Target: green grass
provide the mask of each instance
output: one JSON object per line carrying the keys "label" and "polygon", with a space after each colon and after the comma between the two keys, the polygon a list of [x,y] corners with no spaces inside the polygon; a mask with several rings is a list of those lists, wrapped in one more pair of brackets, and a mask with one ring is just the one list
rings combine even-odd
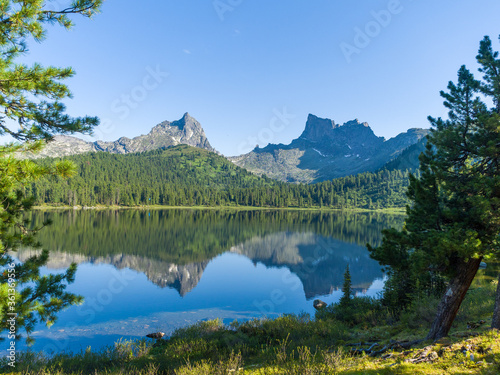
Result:
{"label": "green grass", "polygon": [[[214,374],[374,374],[500,374],[500,331],[487,329],[492,315],[496,281],[484,277],[476,281],[463,304],[449,337],[434,343],[425,341],[409,350],[396,350],[387,352],[384,357],[371,357],[360,351],[352,352],[353,348],[367,348],[374,343],[379,343],[374,349],[379,349],[394,340],[401,341],[425,337],[434,313],[436,301],[428,299],[419,301],[396,322],[376,300],[366,298],[357,300],[350,310],[329,307],[312,318],[307,315],[285,315],[272,320],[260,319],[223,325],[220,320],[203,322],[178,330],[168,339],[153,345],[153,341],[120,341],[113,346],[96,352],[89,350],[74,354],[60,354],[50,357],[35,353],[23,353],[19,359],[15,371],[8,367],[5,358],[0,361],[0,373],[59,375],[74,374],[175,374],[179,375]],[[420,355],[424,349],[437,358],[427,363],[413,364],[408,361]],[[467,329],[467,322],[478,322],[483,319],[487,322],[474,329]]]}
{"label": "green grass", "polygon": [[[350,208],[342,209],[326,207],[321,208],[317,207],[264,207],[227,205],[209,206],[177,206],[155,205],[124,206],[114,205],[96,205],[85,209],[106,210],[118,210],[116,209],[125,210],[143,209],[154,210],[172,209],[195,210],[219,210],[254,211],[264,210],[283,211],[305,211],[336,212],[359,213],[369,212],[399,215],[406,215],[406,208],[382,208],[376,209]],[[48,204],[38,206],[34,206],[33,209],[45,211],[58,210],[68,210],[83,209],[83,206],[54,205]]]}

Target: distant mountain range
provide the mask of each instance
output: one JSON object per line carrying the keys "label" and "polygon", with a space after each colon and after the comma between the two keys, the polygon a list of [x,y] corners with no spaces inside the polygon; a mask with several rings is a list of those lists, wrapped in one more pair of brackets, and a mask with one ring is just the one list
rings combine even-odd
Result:
{"label": "distant mountain range", "polygon": [[[418,167],[418,155],[423,148],[425,137],[430,130],[413,128],[388,140],[375,135],[367,123],[354,120],[341,125],[336,124],[333,120],[320,118],[309,114],[303,133],[289,144],[270,144],[263,148],[257,148],[246,154],[229,158],[233,163],[258,175],[265,175],[274,179],[287,182],[308,183],[318,182],[365,172],[372,172],[390,165],[391,169]],[[165,121],[157,125],[147,134],[130,139],[123,137],[113,142],[88,142],[71,136],[56,136],[37,157],[60,157],[89,152],[105,152],[119,154],[137,153],[184,144],[213,152],[217,152],[210,144],[200,123],[187,113],[181,119],[173,122]],[[403,152],[413,145],[412,151]]]}
{"label": "distant mountain range", "polygon": [[55,136],[53,140],[47,144],[41,153],[34,157],[60,157],[90,152],[105,152],[119,154],[124,154],[142,152],[184,144],[214,152],[217,152],[210,144],[200,123],[186,112],[181,119],[173,122],[165,121],[153,127],[148,134],[139,136],[131,139],[126,137],[122,137],[113,142],[108,142],[100,141],[90,142],[71,136]]}
{"label": "distant mountain range", "polygon": [[386,141],[383,137],[377,137],[367,123],[361,123],[357,119],[340,125],[329,119],[320,118],[310,114],[304,131],[300,137],[292,141],[289,145],[279,144],[271,144],[263,148],[256,148],[248,154],[230,158],[237,165],[257,174],[264,174],[272,178],[288,182],[312,183],[360,173],[376,171],[394,159],[409,147],[417,143],[430,132],[425,129],[412,129]]}

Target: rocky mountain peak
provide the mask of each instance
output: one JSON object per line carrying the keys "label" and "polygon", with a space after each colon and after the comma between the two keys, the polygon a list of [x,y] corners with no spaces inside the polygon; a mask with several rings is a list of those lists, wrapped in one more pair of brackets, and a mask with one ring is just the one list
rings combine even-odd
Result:
{"label": "rocky mountain peak", "polygon": [[346,142],[351,144],[351,146],[356,145],[367,147],[379,145],[384,141],[384,137],[377,137],[367,122],[361,122],[357,119],[346,122],[337,131],[343,135],[337,135],[337,137],[341,137],[342,141]]}
{"label": "rocky mountain peak", "polygon": [[309,113],[305,129],[300,136],[287,145],[281,144],[275,145],[271,144],[262,149],[256,149],[245,155],[233,158],[234,163],[259,175],[265,174],[269,177],[289,182],[309,183],[322,181],[369,171],[375,171],[395,158],[408,147],[416,143],[429,132],[424,129],[412,129],[388,140],[376,135],[368,124],[355,119],[347,122],[340,126],[332,120],[321,118]]}
{"label": "rocky mountain peak", "polygon": [[199,134],[205,137],[204,131],[200,123],[196,119],[192,117],[186,112],[181,119],[172,122],[168,121],[164,121],[154,127],[149,134],[161,134],[165,133],[169,134],[174,133],[178,133],[190,137],[194,134]]}
{"label": "rocky mountain peak", "polygon": [[363,125],[361,126],[365,127],[369,128],[369,124],[366,122],[360,122],[357,118],[355,119],[347,122],[342,126],[348,127],[352,126],[356,126]]}
{"label": "rocky mountain peak", "polygon": [[367,145],[373,143],[377,144],[383,141],[382,137],[377,137],[373,132],[367,122],[361,122],[357,119],[349,121],[340,126],[332,120],[320,118],[314,115],[309,114],[304,131],[298,140],[302,142],[311,142],[323,145],[322,150],[326,151],[325,147],[329,148],[333,145],[341,146],[343,144],[349,144],[353,146],[359,143],[360,147],[362,144]]}
{"label": "rocky mountain peak", "polygon": [[331,138],[332,133],[333,129],[338,127],[333,120],[328,119],[324,119],[311,114],[309,114],[307,120],[305,129],[300,138],[311,141],[317,141],[321,140],[325,137]]}
{"label": "rocky mountain peak", "polygon": [[299,139],[315,142],[323,142],[327,139],[333,139],[341,137],[350,136],[356,137],[360,134],[350,134],[351,132],[360,130],[366,136],[372,134],[375,139],[376,137],[367,122],[361,122],[357,119],[349,121],[340,126],[333,121],[333,120],[321,118],[309,113],[305,129]]}
{"label": "rocky mountain peak", "polygon": [[180,130],[189,129],[190,129],[194,131],[199,131],[203,132],[203,130],[200,123],[186,112],[180,120],[175,121],[170,125],[178,127]]}
{"label": "rocky mountain peak", "polygon": [[53,141],[48,143],[44,150],[38,155],[33,157],[59,157],[88,152],[97,151],[122,154],[148,151],[165,147],[175,146],[179,144],[184,144],[216,152],[209,142],[200,123],[186,112],[181,119],[172,122],[164,121],[153,127],[148,134],[132,138],[122,137],[113,142],[98,141],[94,142],[88,142],[71,136],[55,137]]}

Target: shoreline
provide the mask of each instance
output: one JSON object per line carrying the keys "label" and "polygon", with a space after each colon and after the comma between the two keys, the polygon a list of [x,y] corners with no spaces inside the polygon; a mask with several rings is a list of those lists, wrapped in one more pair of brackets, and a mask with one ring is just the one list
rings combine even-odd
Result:
{"label": "shoreline", "polygon": [[85,210],[97,210],[101,211],[106,210],[170,210],[174,209],[191,210],[218,210],[247,211],[307,211],[339,213],[380,213],[400,215],[405,215],[407,209],[403,208],[389,208],[375,209],[355,208],[341,209],[337,208],[297,207],[265,207],[243,206],[165,206],[161,205],[125,206],[118,206],[114,205],[108,206],[104,205],[92,206],[61,206],[44,205],[40,206],[33,206],[32,209],[39,211],[63,211],[72,210],[76,211]]}

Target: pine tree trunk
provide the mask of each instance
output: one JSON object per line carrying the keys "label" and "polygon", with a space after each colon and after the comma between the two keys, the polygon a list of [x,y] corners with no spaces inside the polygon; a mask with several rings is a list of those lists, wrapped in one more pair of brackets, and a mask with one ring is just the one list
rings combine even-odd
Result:
{"label": "pine tree trunk", "polygon": [[497,288],[493,317],[492,322],[492,328],[495,328],[500,330],[500,273],[499,276],[499,282]]}
{"label": "pine tree trunk", "polygon": [[466,262],[459,262],[456,268],[457,270],[456,276],[452,279],[447,288],[445,293],[440,302],[436,316],[429,333],[426,339],[435,340],[447,336],[448,333],[457,314],[461,304],[479,268],[482,258],[477,259],[471,259]]}

